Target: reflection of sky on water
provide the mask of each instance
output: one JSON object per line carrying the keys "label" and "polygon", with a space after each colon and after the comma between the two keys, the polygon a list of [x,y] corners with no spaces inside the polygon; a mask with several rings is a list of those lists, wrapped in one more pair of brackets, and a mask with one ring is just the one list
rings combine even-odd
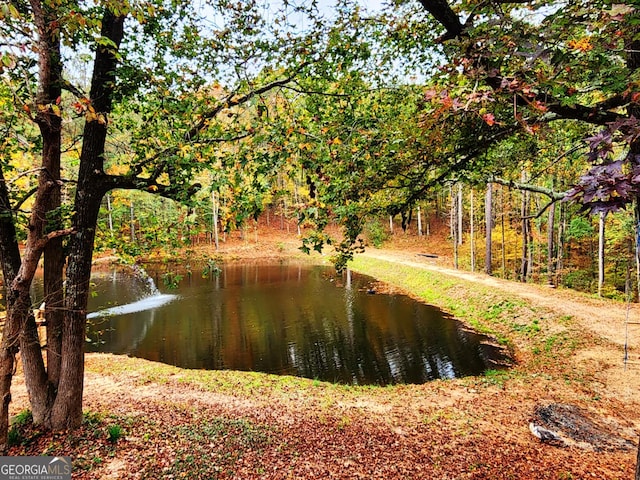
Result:
{"label": "reflection of sky on water", "polygon": [[[232,264],[225,267],[219,277],[204,279],[199,275],[185,276],[173,301],[149,310],[98,319],[91,338],[98,332],[101,344],[90,346],[90,350],[124,353],[189,368],[253,370],[356,384],[420,383],[436,378],[444,378],[481,373],[488,368],[495,368],[496,349],[484,343],[484,338],[465,330],[438,310],[403,296],[366,293],[372,279],[351,273],[336,277],[333,268],[301,265]],[[125,276],[119,276],[116,281],[96,279],[97,298],[91,300],[97,306],[112,306],[121,291],[129,292],[136,289]],[[155,272],[156,283],[162,272]]]}

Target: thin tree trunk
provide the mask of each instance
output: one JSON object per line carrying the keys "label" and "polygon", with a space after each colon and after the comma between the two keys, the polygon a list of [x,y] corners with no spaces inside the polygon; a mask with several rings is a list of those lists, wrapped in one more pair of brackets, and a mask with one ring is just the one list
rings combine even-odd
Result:
{"label": "thin tree trunk", "polygon": [[214,238],[216,252],[219,248],[219,237],[218,228],[219,204],[216,197],[215,191],[212,191],[212,223],[213,223],[212,227]]}
{"label": "thin tree trunk", "polygon": [[501,263],[502,277],[506,279],[506,255],[505,232],[505,220],[504,197],[504,187],[500,189],[500,194],[501,212],[500,216],[501,224]]}
{"label": "thin tree trunk", "polygon": [[[529,243],[530,235],[529,206],[529,193],[523,190],[522,195],[521,211],[522,233],[521,237],[522,239],[521,264],[520,271],[520,282],[527,282],[530,267],[529,262],[530,247]],[[522,183],[526,183],[526,173],[522,172]]]}
{"label": "thin tree trunk", "polygon": [[471,271],[474,272],[476,267],[475,242],[475,236],[474,213],[474,192],[472,188],[470,191],[470,231],[471,253]]}
{"label": "thin tree trunk", "polygon": [[417,220],[418,232],[418,236],[422,236],[423,235],[422,224],[422,220],[421,209],[419,205],[417,207]]}
{"label": "thin tree trunk", "polygon": [[457,239],[458,245],[463,245],[463,188],[462,183],[458,183],[457,208]]}
{"label": "thin tree trunk", "polygon": [[107,199],[108,219],[108,223],[110,235],[111,238],[115,237],[114,236],[113,217],[112,213],[111,196],[110,194],[107,194]]}
{"label": "thin tree trunk", "polygon": [[301,235],[300,216],[300,212],[298,206],[300,204],[298,194],[298,188],[296,183],[294,181],[294,201],[296,206],[295,211],[296,209],[297,229],[297,233],[299,237]]}
{"label": "thin tree trunk", "polygon": [[566,208],[564,203],[561,203],[560,208],[560,219],[558,228],[557,239],[557,251],[556,256],[557,260],[555,274],[556,272],[556,285],[560,284],[562,280],[562,276],[564,269],[565,236],[566,226]]}
{"label": "thin tree trunk", "polygon": [[604,283],[605,271],[605,226],[606,212],[600,212],[599,217],[599,231],[598,254],[598,296],[601,297]]}
{"label": "thin tree trunk", "polygon": [[458,197],[451,188],[450,192],[451,196],[451,211],[450,216],[451,230],[451,234],[453,246],[453,265],[455,269],[458,269],[458,233],[457,222],[458,214],[457,216]]}
{"label": "thin tree trunk", "polygon": [[486,231],[485,254],[485,274],[492,275],[492,230],[493,226],[492,215],[492,184],[488,182],[485,198],[485,219]]}
{"label": "thin tree trunk", "polygon": [[453,189],[450,185],[449,190],[449,217],[450,237],[455,238],[456,221],[455,218],[455,203]]}
{"label": "thin tree trunk", "polygon": [[554,285],[555,271],[556,263],[554,233],[555,233],[555,220],[556,204],[554,202],[549,209],[547,228],[547,247],[548,253],[547,260],[547,269],[548,285]]}

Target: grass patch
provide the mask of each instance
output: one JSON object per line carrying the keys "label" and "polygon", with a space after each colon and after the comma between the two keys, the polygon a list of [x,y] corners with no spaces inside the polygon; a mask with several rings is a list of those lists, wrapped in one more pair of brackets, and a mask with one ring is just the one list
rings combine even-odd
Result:
{"label": "grass patch", "polygon": [[107,435],[108,439],[111,443],[115,443],[122,437],[124,433],[122,428],[120,425],[116,424],[114,425],[110,425],[107,429]]}
{"label": "grass patch", "polygon": [[22,411],[12,418],[10,422],[10,428],[9,428],[7,441],[9,447],[16,446],[25,443],[27,440],[22,432],[32,423],[33,419],[31,411],[27,409]]}

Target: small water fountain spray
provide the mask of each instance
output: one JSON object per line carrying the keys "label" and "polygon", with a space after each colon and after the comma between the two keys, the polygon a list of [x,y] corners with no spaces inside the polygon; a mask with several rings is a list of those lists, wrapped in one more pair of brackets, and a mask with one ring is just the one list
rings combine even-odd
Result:
{"label": "small water fountain spray", "polygon": [[178,298],[178,295],[166,294],[162,294],[157,287],[153,279],[140,264],[134,264],[131,267],[136,277],[145,283],[147,290],[143,296],[138,300],[134,302],[105,309],[87,314],[87,319],[101,317],[121,315],[148,310],[160,307]]}

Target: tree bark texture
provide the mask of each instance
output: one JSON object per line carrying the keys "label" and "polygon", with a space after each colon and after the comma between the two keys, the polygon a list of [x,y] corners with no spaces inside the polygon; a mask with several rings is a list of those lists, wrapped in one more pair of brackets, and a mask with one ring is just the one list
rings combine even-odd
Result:
{"label": "tree bark texture", "polygon": [[[62,69],[59,34],[56,11],[50,7],[38,1],[32,0],[32,7],[39,35],[39,86],[37,102],[40,106],[48,106],[47,110],[40,108],[36,119],[43,141],[41,180],[38,189],[38,196],[42,195],[42,209],[44,216],[39,220],[44,223],[38,226],[37,231],[40,238],[48,233],[62,228],[59,217],[59,210],[61,198],[60,181],[61,142],[62,120],[60,110],[56,110],[53,106],[58,104],[62,91]],[[62,284],[64,259],[62,249],[62,236],[47,241],[44,247],[44,272],[45,316],[47,327],[47,368],[53,375],[53,385],[49,380],[41,352],[40,340],[33,315],[29,315],[20,335],[21,356],[25,374],[25,380],[31,401],[34,424],[47,424],[53,395],[59,374],[60,364],[60,333],[62,321]]]}
{"label": "tree bark texture", "polygon": [[[66,293],[64,304],[64,322],[62,333],[61,356],[62,360],[58,391],[51,411],[51,427],[56,430],[79,427],[82,420],[82,402],[84,367],[84,351],[86,320],[86,309],[89,291],[92,258],[97,220],[101,201],[109,189],[103,170],[108,118],[112,105],[112,96],[117,60],[116,52],[107,46],[100,46],[96,52],[90,97],[98,119],[85,124],[74,207],[73,234],[70,238]],[[123,37],[124,16],[116,16],[107,10],[102,21],[102,36],[111,40],[117,48]]]}
{"label": "tree bark texture", "polygon": [[0,170],[0,258],[4,282],[6,289],[7,313],[0,346],[0,453],[5,453],[7,448],[7,440],[9,421],[9,406],[11,399],[11,391],[12,378],[15,366],[15,356],[18,351],[20,324],[18,316],[12,312],[15,303],[10,286],[17,275],[21,262],[15,227],[5,180],[2,170]]}

